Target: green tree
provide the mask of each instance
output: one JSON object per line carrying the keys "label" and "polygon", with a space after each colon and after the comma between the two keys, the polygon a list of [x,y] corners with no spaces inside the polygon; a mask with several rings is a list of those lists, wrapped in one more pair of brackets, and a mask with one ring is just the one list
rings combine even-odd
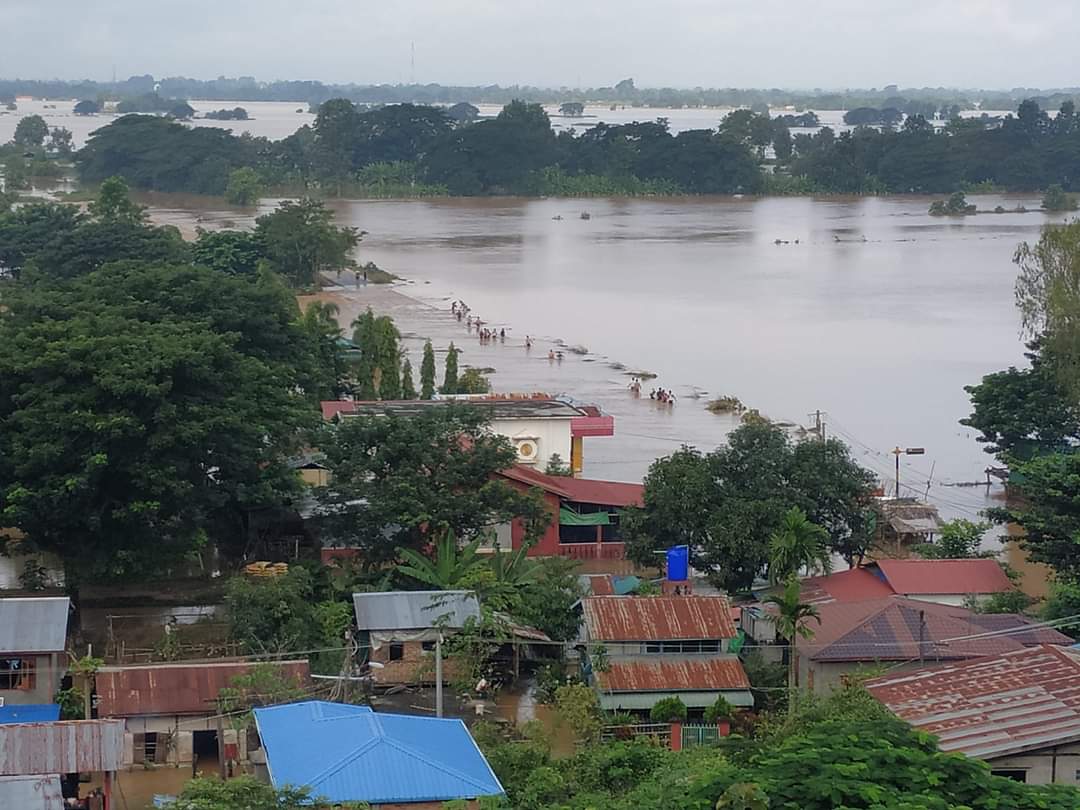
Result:
{"label": "green tree", "polygon": [[780,593],[762,600],[767,604],[775,605],[777,611],[775,615],[770,617],[776,628],[778,635],[789,642],[788,656],[789,674],[788,678],[789,700],[789,711],[795,705],[797,691],[799,687],[799,662],[797,644],[799,638],[810,640],[814,635],[813,629],[809,627],[809,621],[814,620],[820,625],[821,621],[819,611],[812,605],[801,602],[801,592],[799,580],[793,576],[786,583]]}
{"label": "green tree", "polygon": [[1053,212],[1070,211],[1075,211],[1078,207],[1077,199],[1073,196],[1066,193],[1060,184],[1054,184],[1049,186],[1043,196],[1041,206],[1044,210]]}
{"label": "green tree", "polygon": [[79,115],[91,115],[99,113],[101,109],[101,105],[95,100],[89,99],[85,99],[75,103],[73,110],[74,114]]}
{"label": "green tree", "polygon": [[419,398],[414,381],[411,363],[409,359],[405,357],[402,362],[401,379],[401,398],[407,400],[415,400]]}
{"label": "green tree", "polygon": [[401,399],[401,374],[399,366],[401,354],[399,343],[400,335],[390,316],[376,316],[369,308],[354,321],[354,341],[360,348],[360,356],[355,366],[355,372],[358,383],[358,394],[361,399],[370,400],[376,399],[391,400]]}
{"label": "green tree", "polygon": [[307,304],[299,323],[311,342],[316,356],[313,379],[315,390],[311,392],[313,398],[320,400],[335,399],[346,392],[349,367],[339,342],[342,336],[342,331],[337,320],[339,309],[335,303],[326,301],[312,301]]}
{"label": "green tree", "polygon": [[657,723],[685,722],[688,711],[686,706],[680,698],[676,696],[662,698],[655,703],[650,711],[650,720]]}
{"label": "green tree", "polygon": [[1019,526],[1024,532],[1020,542],[1033,561],[1047,563],[1067,580],[1080,576],[1080,453],[1058,453],[1038,457],[1013,467],[1013,487],[1016,497],[1005,507],[988,510],[989,517],[1000,523],[1012,522]]}
{"label": "green tree", "polygon": [[467,367],[458,380],[457,393],[464,394],[480,394],[489,393],[491,389],[490,381],[479,369],[472,367]]}
{"label": "green tree", "polygon": [[16,144],[26,147],[42,147],[49,133],[48,125],[41,116],[36,114],[22,117],[16,126],[13,139]]}
{"label": "green tree", "polygon": [[64,158],[70,157],[74,150],[72,132],[66,128],[56,127],[51,130],[49,136],[49,150],[58,156]]}
{"label": "green tree", "polygon": [[781,527],[769,538],[769,579],[774,584],[800,574],[804,569],[814,573],[818,570],[826,574],[831,572],[832,562],[825,544],[828,538],[823,528],[809,521],[805,513],[797,507],[793,507],[784,515]]}
{"label": "green tree", "polygon": [[[177,800],[172,806],[177,810],[269,810],[308,810],[312,805],[313,798],[309,789],[290,787],[279,789],[249,776],[241,776],[227,781],[214,778],[196,778],[186,783]],[[351,803],[340,807],[357,808],[367,807],[362,803]]]}
{"label": "green tree", "polygon": [[90,215],[103,223],[141,225],[147,218],[146,209],[131,200],[127,183],[121,176],[114,176],[105,180],[100,186],[97,198],[89,203],[88,208]]}
{"label": "green tree", "polygon": [[218,712],[228,715],[230,724],[237,730],[249,729],[253,720],[252,710],[261,707],[294,702],[306,697],[307,693],[298,678],[290,678],[278,663],[254,663],[245,674],[233,676],[227,686],[219,690],[217,702]]}
{"label": "green tree", "polygon": [[855,564],[870,543],[868,510],[874,477],[855,463],[845,445],[834,439],[824,442],[809,439],[793,446],[783,429],[766,423],[747,423],[730,433],[728,444],[707,455],[687,446],[652,465],[645,480],[644,507],[625,510],[622,520],[629,557],[645,566],[655,562],[654,552],[678,545],[689,545],[694,566],[707,572],[714,584],[731,592],[747,588],[769,563],[769,540],[782,527],[785,515],[795,505],[828,534],[827,546]]}
{"label": "green tree", "polygon": [[1039,241],[1033,246],[1024,241],[1017,249],[1013,260],[1020,268],[1016,286],[1016,302],[1021,314],[1022,327],[1029,337],[1042,340],[1046,350],[1055,361],[1054,367],[1071,403],[1080,399],[1080,318],[1076,317],[1080,309],[1080,221],[1068,225],[1044,227]]}
{"label": "green tree", "polygon": [[430,559],[411,548],[398,548],[399,557],[403,562],[397,568],[398,573],[438,590],[474,590],[485,568],[485,562],[477,552],[483,538],[479,537],[462,547],[458,546],[457,538],[448,530],[436,543],[434,559]]}
{"label": "green tree", "polygon": [[555,476],[568,477],[572,475],[572,471],[569,464],[563,460],[559,454],[555,453],[549,459],[544,470],[545,474]]}
{"label": "green tree", "polygon": [[442,394],[454,394],[458,393],[459,384],[458,379],[458,357],[459,351],[452,341],[448,348],[447,355],[444,367],[444,380],[440,390]]}
{"label": "green tree", "polygon": [[942,527],[937,540],[933,543],[920,544],[915,547],[915,551],[921,556],[928,559],[964,559],[987,556],[979,550],[982,537],[990,528],[992,524],[984,522],[975,522],[965,519],[956,519],[946,522]]}
{"label": "green tree", "polygon": [[424,400],[431,400],[435,392],[435,387],[436,369],[434,351],[430,340],[425,342],[420,373],[420,379],[421,385],[420,398]]}
{"label": "green tree", "polygon": [[228,230],[210,231],[198,227],[197,237],[192,246],[192,262],[227,274],[255,276],[263,257],[262,245],[258,237],[252,232]]}
{"label": "green tree", "polygon": [[262,191],[262,180],[258,172],[253,168],[244,166],[233,170],[229,174],[225,194],[227,201],[237,206],[250,206],[257,203]]}
{"label": "green tree", "polygon": [[602,719],[598,697],[594,689],[583,684],[568,684],[557,688],[555,695],[555,703],[560,719],[568,725],[573,732],[578,746],[585,746],[598,740],[602,726]]}
{"label": "green tree", "polygon": [[320,520],[329,536],[362,549],[364,565],[375,568],[398,557],[398,547],[421,550],[450,530],[466,544],[488,531],[492,525],[523,517],[529,538],[538,537],[546,527],[549,514],[535,495],[519,493],[495,474],[514,464],[517,455],[506,438],[489,433],[487,417],[473,408],[450,404],[405,417],[392,414],[352,417],[335,426],[326,426],[314,443],[324,451],[333,476],[332,485],[318,493],[324,515]]}
{"label": "green tree", "polygon": [[1019,370],[1014,367],[985,376],[978,385],[964,387],[972,400],[973,413],[959,423],[979,431],[978,441],[984,444],[984,450],[1005,463],[1025,461],[1033,457],[1062,449],[1080,440],[1080,411],[1062,383],[1062,376],[1056,368],[1057,363],[1041,341],[1034,341],[1028,345],[1027,357],[1031,368]]}
{"label": "green tree", "polygon": [[297,201],[285,201],[273,212],[259,217],[256,221],[256,233],[262,242],[264,253],[272,268],[296,287],[318,286],[321,273],[352,266],[351,251],[359,243],[361,236],[354,228],[338,228],[332,224],[333,214],[321,202],[308,198]]}
{"label": "green tree", "polygon": [[263,578],[236,576],[230,579],[227,586],[225,604],[232,637],[243,643],[247,651],[254,654],[279,653],[316,648],[320,641],[313,615],[315,587],[311,574],[303,567],[291,566],[286,574]]}
{"label": "green tree", "polygon": [[296,477],[282,459],[295,448],[299,430],[311,420],[310,406],[297,389],[297,379],[313,359],[294,322],[294,304],[263,285],[191,267],[157,267],[129,262],[112,265],[71,281],[36,280],[5,292],[6,317],[0,321],[0,453],[0,514],[5,525],[22,529],[32,547],[57,553],[64,559],[71,583],[90,576],[113,577],[161,571],[215,539],[228,555],[245,542],[248,510],[279,504],[299,490]]}

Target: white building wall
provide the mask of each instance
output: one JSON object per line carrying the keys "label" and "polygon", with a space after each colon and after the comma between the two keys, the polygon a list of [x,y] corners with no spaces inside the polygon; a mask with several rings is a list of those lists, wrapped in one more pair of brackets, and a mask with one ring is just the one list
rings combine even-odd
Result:
{"label": "white building wall", "polygon": [[535,444],[537,451],[533,459],[525,459],[519,453],[519,462],[543,471],[552,455],[557,453],[565,464],[570,464],[572,447],[571,426],[571,418],[517,419],[496,419],[491,422],[492,432],[505,436],[518,448],[524,442],[530,441]]}

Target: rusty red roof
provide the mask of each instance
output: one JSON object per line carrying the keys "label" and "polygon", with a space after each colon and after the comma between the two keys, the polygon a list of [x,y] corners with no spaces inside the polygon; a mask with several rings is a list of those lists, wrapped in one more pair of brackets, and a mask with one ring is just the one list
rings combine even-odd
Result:
{"label": "rusty red roof", "polygon": [[823,576],[809,577],[801,580],[801,600],[810,604],[817,604],[834,601],[849,602],[871,600],[890,596],[895,592],[883,579],[866,568],[855,568]]}
{"label": "rusty red roof", "polygon": [[558,496],[563,499],[574,502],[619,507],[642,505],[644,488],[642,484],[617,482],[549,475],[519,464],[500,472],[503,476],[530,486],[534,486]]}
{"label": "rusty red roof", "polygon": [[[126,717],[142,715],[170,715],[213,714],[216,710],[216,703],[221,689],[230,686],[234,677],[248,673],[252,665],[245,662],[228,662],[224,663],[176,664],[157,664],[141,666],[103,668],[96,676],[99,715],[103,717]],[[281,668],[282,676],[304,687],[309,681],[308,661],[272,662]]]}
{"label": "rusty red roof", "polygon": [[627,641],[734,638],[737,634],[727,599],[722,596],[656,596],[644,597],[622,596],[593,596],[582,599],[585,625],[591,641]]}
{"label": "rusty red roof", "polygon": [[672,691],[703,691],[749,689],[750,683],[741,663],[736,656],[707,658],[678,658],[664,657],[657,660],[639,659],[617,659],[609,663],[607,671],[596,673],[598,684],[602,689],[615,692]]}
{"label": "rusty red roof", "polygon": [[875,564],[892,590],[901,595],[948,594],[952,595],[985,594],[1012,591],[1014,587],[997,562],[988,558],[978,559],[932,560],[905,559],[901,560],[878,560]]}
{"label": "rusty red roof", "polygon": [[897,597],[851,603],[836,602],[818,605],[821,623],[810,620],[807,626],[814,631],[814,638],[799,644],[811,658],[818,661],[869,661],[916,660],[920,657],[931,660],[967,659],[1006,652],[1045,642],[1067,645],[1073,643],[1070,638],[1050,628],[1037,628],[1028,618],[1015,614],[983,615],[963,608]]}
{"label": "rusty red roof", "polygon": [[937,735],[942,751],[959,751],[972,757],[993,758],[1080,740],[1080,652],[1051,645],[1042,645],[966,662],[893,674],[868,681],[866,685],[872,695],[912,727]]}

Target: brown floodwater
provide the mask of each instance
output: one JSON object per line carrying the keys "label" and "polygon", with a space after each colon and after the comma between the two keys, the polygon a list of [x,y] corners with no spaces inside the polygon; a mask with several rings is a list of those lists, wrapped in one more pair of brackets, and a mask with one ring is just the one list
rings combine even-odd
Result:
{"label": "brown floodwater", "polygon": [[[497,369],[491,377],[498,390],[543,390],[597,403],[616,417],[616,437],[586,441],[586,475],[639,481],[652,461],[685,443],[708,449],[722,442],[735,420],[705,411],[708,398],[731,394],[771,418],[807,426],[812,411],[824,411],[827,433],[847,440],[859,461],[893,485],[893,446],[926,448],[926,455],[902,458],[901,494],[928,497],[946,516],[973,516],[987,504],[985,488],[955,486],[981,480],[991,457],[982,452],[973,432],[957,423],[971,411],[964,387],[993,371],[1024,362],[1012,292],[1017,271],[1011,259],[1018,242],[1037,239],[1042,225],[1062,218],[1038,212],[1038,199],[1021,195],[971,195],[980,210],[1025,205],[1032,211],[945,219],[927,216],[928,198],[916,197],[863,198],[491,199],[331,202],[338,220],[369,232],[356,255],[409,280],[394,289],[410,298],[387,295],[385,288],[347,289],[357,311],[368,302],[395,314],[417,369],[424,336],[443,347],[455,339],[467,364]],[[245,227],[254,213],[178,205],[159,208],[159,219],[190,227],[198,216],[207,228],[228,220]],[[452,299],[463,299],[482,319],[508,331],[508,341],[484,346],[448,313]],[[635,399],[618,364],[659,374]],[[567,351],[562,363],[546,359],[557,340],[589,350],[583,356]],[[676,392],[677,404],[663,407],[647,397],[653,385]],[[531,353],[522,347],[526,333],[537,339]]]}

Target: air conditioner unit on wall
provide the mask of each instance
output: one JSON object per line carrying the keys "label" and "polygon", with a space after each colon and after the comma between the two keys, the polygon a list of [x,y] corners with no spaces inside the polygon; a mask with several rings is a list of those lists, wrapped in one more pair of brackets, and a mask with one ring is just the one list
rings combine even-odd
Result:
{"label": "air conditioner unit on wall", "polygon": [[514,440],[515,448],[517,451],[519,461],[531,462],[536,460],[538,456],[538,443],[535,437],[522,437]]}

